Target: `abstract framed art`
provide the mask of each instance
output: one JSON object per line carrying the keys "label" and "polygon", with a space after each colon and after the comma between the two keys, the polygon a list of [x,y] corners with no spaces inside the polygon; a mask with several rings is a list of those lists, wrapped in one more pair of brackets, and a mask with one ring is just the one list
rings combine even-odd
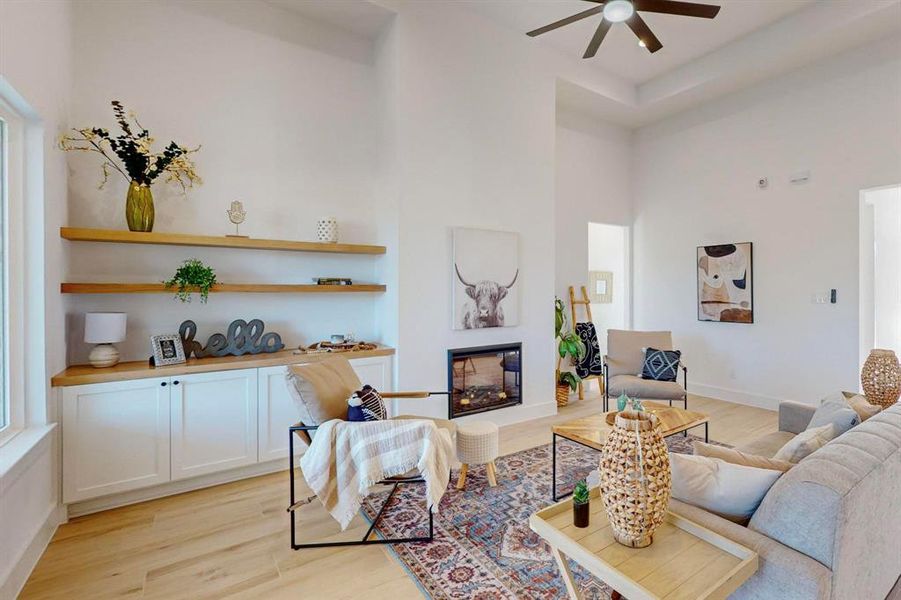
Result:
{"label": "abstract framed art", "polygon": [[697,247],[697,281],[698,321],[706,321],[750,324],[754,322],[753,289],[753,246],[751,242],[703,246]]}

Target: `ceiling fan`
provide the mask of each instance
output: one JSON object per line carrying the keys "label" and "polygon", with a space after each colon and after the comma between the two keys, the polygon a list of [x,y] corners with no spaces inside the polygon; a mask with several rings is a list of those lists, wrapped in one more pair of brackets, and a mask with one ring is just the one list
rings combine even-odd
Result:
{"label": "ceiling fan", "polygon": [[642,11],[711,19],[719,13],[720,6],[670,0],[583,0],[599,5],[529,32],[526,34],[534,37],[598,14],[604,15],[583,56],[587,59],[595,56],[603,40],[613,23],[625,22],[638,38],[640,45],[653,53],[664,47],[638,13]]}

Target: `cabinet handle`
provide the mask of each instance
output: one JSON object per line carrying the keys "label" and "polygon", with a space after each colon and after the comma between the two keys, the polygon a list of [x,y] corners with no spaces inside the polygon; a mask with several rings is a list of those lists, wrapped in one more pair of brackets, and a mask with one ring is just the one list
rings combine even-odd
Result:
{"label": "cabinet handle", "polygon": [[173,383],[173,385],[179,385],[180,381],[178,380],[174,380]]}
{"label": "cabinet handle", "polygon": [[167,382],[163,381],[165,382],[161,382],[161,386],[163,387],[167,386]]}

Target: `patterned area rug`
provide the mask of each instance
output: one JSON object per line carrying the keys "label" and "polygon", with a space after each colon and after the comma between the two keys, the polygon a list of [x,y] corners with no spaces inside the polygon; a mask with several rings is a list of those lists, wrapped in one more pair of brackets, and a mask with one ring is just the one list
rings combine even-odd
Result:
{"label": "patterned area rug", "polygon": [[[432,543],[396,544],[389,547],[427,596],[438,600],[461,599],[483,600],[556,599],[566,597],[566,589],[547,546],[528,526],[528,518],[533,512],[550,504],[551,444],[502,457],[497,460],[498,486],[488,487],[484,466],[470,468],[465,490],[458,491],[455,486],[457,473],[452,471],[451,482],[435,518],[435,539]],[[400,486],[379,525],[382,534],[392,536],[427,535],[428,518],[422,485]],[[576,444],[557,440],[557,493],[566,493],[598,465],[599,453]],[[574,564],[574,574],[586,600],[609,600],[611,589]],[[677,435],[665,439],[670,451],[691,454],[694,437]],[[370,496],[362,507],[366,516],[373,518],[386,496],[385,492]]]}

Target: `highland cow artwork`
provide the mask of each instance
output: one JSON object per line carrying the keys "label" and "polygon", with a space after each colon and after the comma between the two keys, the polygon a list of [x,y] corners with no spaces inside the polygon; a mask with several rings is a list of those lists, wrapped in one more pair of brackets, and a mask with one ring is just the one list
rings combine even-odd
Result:
{"label": "highland cow artwork", "polygon": [[456,228],[453,232],[453,329],[472,329],[513,326],[518,324],[519,298],[519,279],[518,233],[462,228]]}
{"label": "highland cow artwork", "polygon": [[754,323],[752,260],[752,242],[697,247],[697,254],[698,320],[737,323]]}

